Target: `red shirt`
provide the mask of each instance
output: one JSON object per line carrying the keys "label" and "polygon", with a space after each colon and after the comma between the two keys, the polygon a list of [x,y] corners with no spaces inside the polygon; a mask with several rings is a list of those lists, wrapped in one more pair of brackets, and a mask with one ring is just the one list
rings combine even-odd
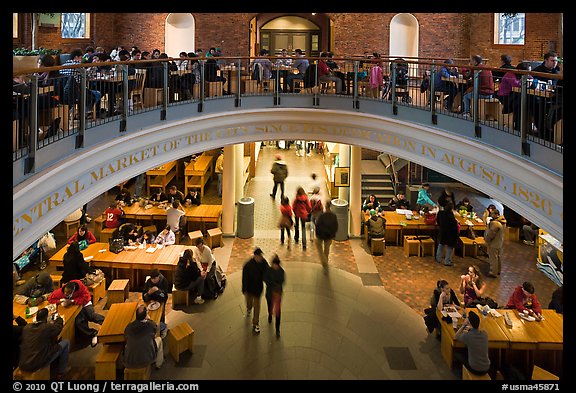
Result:
{"label": "red shirt", "polygon": [[[72,293],[72,299],[74,304],[84,306],[92,299],[87,287],[79,280],[71,280],[68,282],[74,282],[78,284],[78,289]],[[53,291],[49,297],[47,302],[54,304],[58,303],[61,299],[66,298],[64,294],[64,286]]]}
{"label": "red shirt", "polygon": [[508,301],[507,308],[515,309],[520,312],[523,312],[524,310],[531,309],[538,314],[542,314],[542,309],[540,304],[535,294],[532,294],[525,298],[525,296],[522,286],[517,286],[512,295]]}
{"label": "red shirt", "polygon": [[112,208],[108,207],[105,211],[106,218],[105,225],[108,228],[115,228],[119,227],[120,224],[119,219],[124,213],[121,209],[117,208]]}

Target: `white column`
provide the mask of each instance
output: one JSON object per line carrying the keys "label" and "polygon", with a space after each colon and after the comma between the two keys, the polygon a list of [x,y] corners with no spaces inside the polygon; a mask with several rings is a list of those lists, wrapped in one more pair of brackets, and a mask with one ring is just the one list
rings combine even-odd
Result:
{"label": "white column", "polygon": [[[350,167],[350,145],[344,144],[339,144],[339,167]],[[338,198],[344,200],[349,201],[350,191],[350,187],[338,187]]]}
{"label": "white column", "polygon": [[244,143],[239,143],[234,146],[235,152],[235,199],[235,203],[244,196]]}
{"label": "white column", "polygon": [[349,233],[351,237],[359,237],[361,232],[361,210],[362,206],[361,193],[361,156],[362,148],[357,146],[351,146],[350,163],[350,199],[349,203],[350,217]]}
{"label": "white column", "polygon": [[223,176],[222,179],[222,206],[223,210],[222,217],[222,234],[231,235],[235,234],[234,226],[235,204],[236,199],[235,196],[235,152],[234,145],[224,146]]}

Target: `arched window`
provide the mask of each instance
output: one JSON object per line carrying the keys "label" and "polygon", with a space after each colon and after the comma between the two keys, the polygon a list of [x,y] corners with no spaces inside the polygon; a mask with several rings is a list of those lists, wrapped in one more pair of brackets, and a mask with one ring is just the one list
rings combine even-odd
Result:
{"label": "arched window", "polygon": [[494,44],[523,45],[525,42],[525,13],[494,13]]}

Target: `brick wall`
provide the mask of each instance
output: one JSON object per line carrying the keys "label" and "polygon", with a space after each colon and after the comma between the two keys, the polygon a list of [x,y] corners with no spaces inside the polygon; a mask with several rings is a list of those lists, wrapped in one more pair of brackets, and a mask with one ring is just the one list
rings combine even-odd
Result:
{"label": "brick wall", "polygon": [[[467,58],[477,53],[490,60],[489,65],[498,67],[500,55],[505,52],[512,56],[515,63],[523,59],[540,59],[548,49],[561,49],[560,13],[527,13],[526,18],[526,46],[493,45],[493,13],[413,13],[419,24],[419,57]],[[40,27],[38,33],[38,46],[63,49],[67,53],[72,47],[102,46],[109,50],[121,44],[128,48],[134,44],[142,50],[164,49],[164,27],[167,13],[94,13],[92,23],[92,39],[74,43],[62,42],[59,28]],[[362,55],[365,50],[387,54],[389,47],[390,22],[396,14],[390,13],[328,13],[328,17],[334,21],[334,47],[332,51],[338,56]],[[221,47],[225,56],[247,56],[249,52],[249,20],[258,14],[250,13],[193,13],[196,25],[196,48],[207,50],[211,47]],[[31,46],[29,14],[21,18],[24,25],[24,46]]]}

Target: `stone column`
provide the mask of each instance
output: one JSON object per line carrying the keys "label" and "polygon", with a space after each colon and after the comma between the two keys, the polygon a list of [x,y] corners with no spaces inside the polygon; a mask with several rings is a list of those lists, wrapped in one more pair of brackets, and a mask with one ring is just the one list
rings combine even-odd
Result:
{"label": "stone column", "polygon": [[349,205],[350,215],[349,226],[350,230],[349,233],[350,237],[360,237],[361,231],[362,220],[361,210],[362,206],[361,193],[361,160],[362,148],[357,146],[351,146],[350,165],[350,198]]}
{"label": "stone column", "polygon": [[235,195],[235,150],[234,145],[224,146],[223,174],[222,181],[222,207],[223,211],[222,216],[222,233],[228,235],[234,235],[235,233],[234,225],[235,209],[235,204],[236,200]]}

